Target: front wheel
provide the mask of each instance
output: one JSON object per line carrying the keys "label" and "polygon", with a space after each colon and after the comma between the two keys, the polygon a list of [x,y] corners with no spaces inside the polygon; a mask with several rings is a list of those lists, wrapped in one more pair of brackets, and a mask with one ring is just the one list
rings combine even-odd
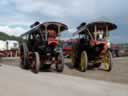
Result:
{"label": "front wheel", "polygon": [[23,57],[25,58],[21,58],[20,67],[23,69],[29,69],[29,67],[28,63],[29,63],[27,58]]}
{"label": "front wheel", "polygon": [[88,64],[88,59],[86,51],[84,51],[81,53],[80,62],[80,70],[81,72],[85,72],[87,70]]}
{"label": "front wheel", "polygon": [[107,51],[103,58],[104,70],[110,72],[112,69],[112,55],[110,51]]}
{"label": "front wheel", "polygon": [[21,46],[20,44],[20,58],[21,56],[20,60],[21,58],[20,67],[23,69],[29,69],[29,65],[28,54],[28,49],[26,44],[24,42]]}
{"label": "front wheel", "polygon": [[[78,44],[76,44],[72,46],[71,55],[71,61],[73,68],[77,68],[78,69],[80,61],[79,57],[78,59],[79,55],[78,57],[79,53],[78,55],[79,51],[79,47]],[[76,60],[76,58],[77,58],[77,59]]]}
{"label": "front wheel", "polygon": [[39,72],[40,68],[40,57],[38,52],[34,52],[32,61],[32,65],[31,68],[32,72],[37,73]]}
{"label": "front wheel", "polygon": [[58,59],[58,63],[56,65],[56,71],[59,72],[63,72],[64,68],[64,57],[62,53],[60,53],[57,58]]}

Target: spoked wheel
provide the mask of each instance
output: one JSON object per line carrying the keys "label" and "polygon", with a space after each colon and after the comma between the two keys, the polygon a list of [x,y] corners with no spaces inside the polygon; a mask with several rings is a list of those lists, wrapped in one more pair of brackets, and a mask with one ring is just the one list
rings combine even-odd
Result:
{"label": "spoked wheel", "polygon": [[29,59],[23,58],[22,58],[20,63],[20,67],[23,69],[29,69],[28,60]]}
{"label": "spoked wheel", "polygon": [[20,46],[20,52],[21,58],[20,67],[23,69],[29,69],[29,65],[28,54],[28,49],[25,43],[22,43],[24,44]]}
{"label": "spoked wheel", "polygon": [[60,53],[57,58],[58,59],[58,63],[56,65],[56,71],[59,72],[63,72],[64,68],[64,57],[62,53]]}
{"label": "spoked wheel", "polygon": [[110,51],[107,51],[105,55],[104,54],[103,62],[104,66],[104,70],[109,72],[110,71],[112,70],[112,55]]}
{"label": "spoked wheel", "polygon": [[81,72],[85,72],[87,70],[88,64],[88,59],[86,51],[84,51],[81,53],[80,64],[80,70]]}
{"label": "spoked wheel", "polygon": [[34,52],[32,61],[32,65],[31,68],[32,72],[37,73],[40,71],[40,57],[38,52]]}
{"label": "spoked wheel", "polygon": [[[73,45],[73,47],[72,47],[72,51],[71,51],[71,63],[72,63],[72,65],[73,67],[78,69],[79,66],[80,59],[76,57],[79,57],[79,56],[77,56],[79,51],[78,51],[78,45]],[[77,50],[76,50],[77,49]],[[77,58],[77,59],[76,58]]]}

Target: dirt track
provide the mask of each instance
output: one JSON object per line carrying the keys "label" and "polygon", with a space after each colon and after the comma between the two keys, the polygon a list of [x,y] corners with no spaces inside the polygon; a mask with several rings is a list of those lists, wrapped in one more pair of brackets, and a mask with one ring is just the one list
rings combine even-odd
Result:
{"label": "dirt track", "polygon": [[0,67],[0,77],[1,75],[0,84],[0,96],[128,96],[128,84],[120,84],[116,83],[106,82],[99,80],[94,80],[76,77],[77,76],[70,76],[62,74],[57,74],[54,72],[41,72],[38,74],[33,74],[29,71],[25,70],[21,70],[19,67],[15,67],[6,65],[2,65],[4,66]]}
{"label": "dirt track", "polygon": [[[118,58],[114,58],[113,61],[114,65],[113,63],[113,70],[110,72],[106,72],[102,70],[98,69],[87,70],[86,72],[81,72],[75,69],[72,69],[70,66],[71,64],[69,59],[65,59],[65,69],[63,73],[64,74],[70,75],[77,76],[85,78],[94,79],[107,81],[114,82],[123,83],[127,83],[128,85],[128,57],[122,57]],[[19,59],[17,58],[9,59],[11,58],[7,59],[7,58],[1,61],[2,64],[12,65],[10,66],[17,66],[15,67],[19,66]],[[52,71],[55,72],[54,70]],[[54,69],[54,65],[53,68]]]}

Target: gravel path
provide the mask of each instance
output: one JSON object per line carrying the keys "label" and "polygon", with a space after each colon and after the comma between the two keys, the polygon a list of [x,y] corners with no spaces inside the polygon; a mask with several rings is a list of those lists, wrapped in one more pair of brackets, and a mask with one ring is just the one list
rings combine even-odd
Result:
{"label": "gravel path", "polygon": [[98,80],[94,80],[86,79],[78,77],[70,76],[61,74],[57,74],[53,72],[41,72],[38,74],[32,74],[30,71],[22,70],[18,67],[9,66],[7,65],[2,65],[4,66],[0,67],[0,75],[1,79],[0,80],[0,96],[128,96],[128,85],[124,84],[120,84],[102,81]]}

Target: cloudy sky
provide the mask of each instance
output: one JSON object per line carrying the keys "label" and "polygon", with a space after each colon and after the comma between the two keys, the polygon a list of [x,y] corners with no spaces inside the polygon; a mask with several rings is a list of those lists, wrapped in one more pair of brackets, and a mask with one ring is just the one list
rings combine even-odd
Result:
{"label": "cloudy sky", "polygon": [[[118,29],[113,32],[112,33],[112,42],[128,42],[128,0],[0,0],[0,31],[3,31],[11,35],[15,35],[18,36],[28,30],[29,30],[29,25],[36,21],[44,22],[47,21],[57,21],[65,23],[69,26],[70,31],[72,31],[82,22],[87,22],[103,20],[113,22],[117,24],[118,25]],[[69,37],[71,35],[69,31],[68,33],[64,34],[65,37]]]}

